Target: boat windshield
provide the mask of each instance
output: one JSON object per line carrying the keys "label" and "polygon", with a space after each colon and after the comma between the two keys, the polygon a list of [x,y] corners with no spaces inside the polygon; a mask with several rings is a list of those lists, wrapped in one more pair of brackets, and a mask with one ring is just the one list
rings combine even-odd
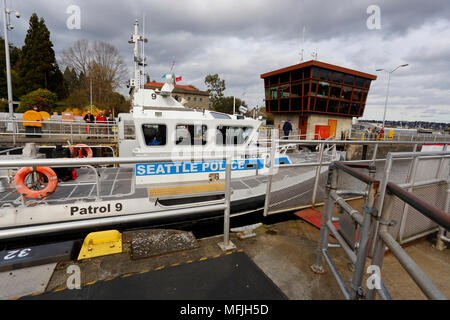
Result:
{"label": "boat windshield", "polygon": [[216,132],[216,145],[234,145],[243,144],[246,142],[252,131],[252,127],[236,126],[218,126]]}
{"label": "boat windshield", "polygon": [[230,119],[232,118],[228,115],[223,113],[214,112],[210,112],[210,114],[214,117],[212,118],[219,119]]}

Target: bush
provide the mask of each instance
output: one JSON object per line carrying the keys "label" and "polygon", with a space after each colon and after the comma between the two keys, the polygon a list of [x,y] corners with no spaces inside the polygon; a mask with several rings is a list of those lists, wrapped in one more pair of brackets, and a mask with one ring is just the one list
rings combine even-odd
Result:
{"label": "bush", "polygon": [[40,111],[48,111],[50,114],[57,105],[58,98],[56,94],[46,89],[37,89],[37,90],[30,92],[27,94],[20,97],[20,104],[16,111],[16,112],[20,113],[25,112],[31,109],[34,105],[38,106]]}

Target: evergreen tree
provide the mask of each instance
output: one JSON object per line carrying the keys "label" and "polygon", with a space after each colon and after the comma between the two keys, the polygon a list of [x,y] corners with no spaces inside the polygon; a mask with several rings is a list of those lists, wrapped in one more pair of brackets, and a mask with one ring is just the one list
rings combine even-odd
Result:
{"label": "evergreen tree", "polygon": [[67,93],[64,87],[63,76],[56,61],[52,43],[50,39],[50,33],[46,26],[43,18],[39,18],[35,12],[30,18],[29,26],[22,50],[22,54],[18,71],[21,82],[20,86],[22,95],[40,88],[44,88],[56,93],[60,99],[66,97]]}
{"label": "evergreen tree", "polygon": [[[10,54],[11,74],[13,85],[13,100],[19,100],[18,88],[17,75],[16,71],[18,63],[20,59],[21,52],[20,49],[9,44]],[[0,36],[0,99],[7,99],[7,85],[6,66],[4,44],[4,39]]]}
{"label": "evergreen tree", "polygon": [[79,79],[75,69],[70,70],[67,66],[63,74],[64,80],[65,88],[69,96],[74,90],[80,89],[79,88]]}

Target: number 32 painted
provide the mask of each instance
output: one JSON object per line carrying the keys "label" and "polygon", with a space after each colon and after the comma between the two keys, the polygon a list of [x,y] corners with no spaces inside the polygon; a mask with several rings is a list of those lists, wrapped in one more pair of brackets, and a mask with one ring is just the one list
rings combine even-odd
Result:
{"label": "number 32 painted", "polygon": [[6,260],[10,260],[16,258],[22,258],[27,256],[30,254],[31,250],[30,248],[26,248],[26,249],[19,250],[15,250],[9,251],[7,255],[2,259]]}

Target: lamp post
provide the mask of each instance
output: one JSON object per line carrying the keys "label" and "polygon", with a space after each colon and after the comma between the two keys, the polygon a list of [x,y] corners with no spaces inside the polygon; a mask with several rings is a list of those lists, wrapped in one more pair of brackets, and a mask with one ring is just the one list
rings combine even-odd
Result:
{"label": "lamp post", "polygon": [[9,17],[10,13],[15,12],[15,16],[20,19],[20,13],[15,10],[11,10],[6,8],[6,0],[3,0],[3,9],[4,31],[5,53],[6,60],[7,82],[8,103],[9,111],[9,116],[12,121],[14,117],[13,105],[12,84],[11,77],[10,58],[9,49],[8,34],[8,30],[12,30],[13,26],[11,25]]}
{"label": "lamp post", "polygon": [[377,72],[384,71],[388,73],[388,82],[386,96],[385,106],[384,111],[382,128],[383,130],[384,131],[386,119],[387,106],[388,102],[389,92],[391,79],[391,75],[397,70],[402,67],[410,66],[408,65],[410,64],[405,64],[401,65],[391,71],[390,71],[383,69],[378,69],[376,70]]}

